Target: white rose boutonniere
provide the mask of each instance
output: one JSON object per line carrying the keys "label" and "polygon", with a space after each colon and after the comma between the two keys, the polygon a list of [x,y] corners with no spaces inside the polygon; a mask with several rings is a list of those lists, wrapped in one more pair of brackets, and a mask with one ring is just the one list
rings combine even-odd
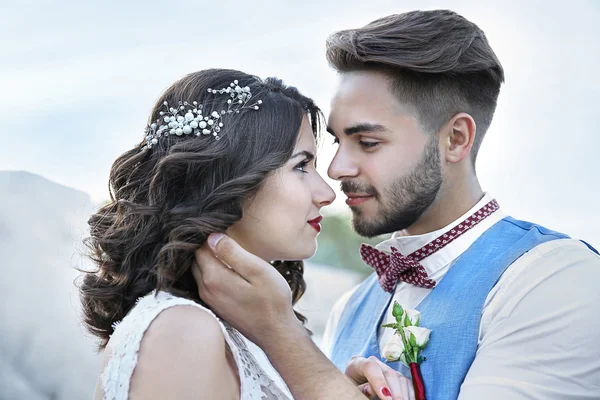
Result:
{"label": "white rose boutonniere", "polygon": [[420,370],[420,365],[425,359],[418,354],[426,347],[429,342],[431,330],[419,326],[421,315],[419,311],[410,309],[404,309],[395,301],[392,313],[396,321],[395,323],[381,325],[386,328],[394,329],[395,333],[391,340],[383,347],[383,356],[388,362],[400,361],[410,368],[415,392],[416,400],[426,400],[424,382]]}
{"label": "white rose boutonniere", "polygon": [[384,346],[383,351],[383,356],[386,360],[391,361],[395,361],[399,360],[401,356],[404,351],[404,345],[402,339],[398,335],[394,335],[390,341]]}

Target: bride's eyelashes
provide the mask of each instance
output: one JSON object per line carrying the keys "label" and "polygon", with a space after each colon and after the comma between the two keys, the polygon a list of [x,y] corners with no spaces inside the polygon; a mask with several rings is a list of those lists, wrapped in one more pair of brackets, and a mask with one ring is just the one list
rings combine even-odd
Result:
{"label": "bride's eyelashes", "polygon": [[306,166],[308,165],[310,161],[309,159],[306,159],[302,161],[295,166],[294,169],[304,173],[308,173],[309,172],[305,170]]}
{"label": "bride's eyelashes", "polygon": [[294,165],[293,169],[304,173],[309,173],[305,169],[307,165],[311,162],[315,161],[315,158],[314,153],[312,153],[306,150],[303,150],[299,152],[292,156],[292,160],[293,159],[297,157],[303,157],[302,161]]}

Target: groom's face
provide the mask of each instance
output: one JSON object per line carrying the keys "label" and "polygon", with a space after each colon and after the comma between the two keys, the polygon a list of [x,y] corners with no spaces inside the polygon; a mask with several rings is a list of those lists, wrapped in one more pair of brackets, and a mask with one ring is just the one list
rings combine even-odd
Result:
{"label": "groom's face", "polygon": [[328,171],[330,178],[341,181],[341,188],[347,196],[347,202],[353,213],[353,224],[356,231],[363,236],[374,236],[407,228],[417,221],[434,200],[442,182],[438,136],[423,131],[411,106],[399,102],[392,91],[388,77],[379,72],[352,72],[342,73],[337,91],[332,101],[327,130],[334,136],[339,147]]}

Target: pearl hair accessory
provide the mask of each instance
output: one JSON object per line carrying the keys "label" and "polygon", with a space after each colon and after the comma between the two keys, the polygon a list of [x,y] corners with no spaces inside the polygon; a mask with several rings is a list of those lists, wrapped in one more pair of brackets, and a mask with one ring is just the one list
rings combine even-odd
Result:
{"label": "pearl hair accessory", "polygon": [[145,140],[142,150],[150,149],[157,144],[160,138],[170,135],[180,136],[185,135],[212,135],[216,140],[220,139],[219,133],[223,127],[223,116],[230,114],[236,114],[245,109],[259,110],[262,100],[258,100],[252,104],[248,104],[252,94],[249,87],[240,87],[237,79],[226,88],[217,90],[209,88],[207,91],[212,94],[228,94],[230,98],[226,101],[228,106],[226,110],[208,112],[203,105],[194,100],[191,104],[180,101],[178,107],[169,107],[168,101],[164,101],[165,111],[160,111],[160,118],[146,127],[145,132]]}

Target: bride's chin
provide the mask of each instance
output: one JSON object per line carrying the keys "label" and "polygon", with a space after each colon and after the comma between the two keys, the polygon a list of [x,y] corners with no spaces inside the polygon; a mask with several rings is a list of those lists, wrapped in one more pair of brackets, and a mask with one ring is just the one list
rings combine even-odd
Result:
{"label": "bride's chin", "polygon": [[316,254],[317,248],[318,248],[316,240],[310,245],[307,245],[304,253],[303,256],[298,258],[300,260],[304,260],[308,259],[312,257]]}
{"label": "bride's chin", "polygon": [[317,245],[316,241],[311,244],[307,244],[302,246],[298,246],[294,251],[286,255],[288,256],[280,259],[291,261],[297,260],[298,261],[303,261],[310,258],[316,254],[317,249]]}

